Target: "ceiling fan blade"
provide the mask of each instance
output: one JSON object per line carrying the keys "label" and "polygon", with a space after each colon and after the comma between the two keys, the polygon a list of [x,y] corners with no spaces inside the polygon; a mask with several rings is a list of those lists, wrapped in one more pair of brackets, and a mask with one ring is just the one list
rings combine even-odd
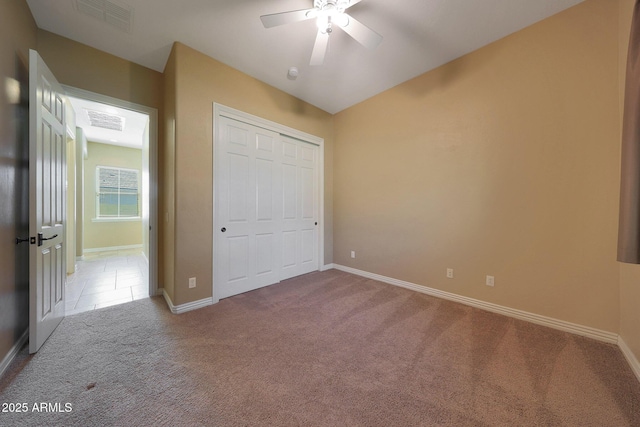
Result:
{"label": "ceiling fan blade", "polygon": [[361,44],[369,49],[373,49],[379,45],[383,38],[381,35],[376,32],[347,14],[345,14],[348,18],[349,22],[344,26],[339,27]]}
{"label": "ceiling fan blade", "polygon": [[363,0],[351,0],[347,6],[346,5],[345,9],[349,8]]}
{"label": "ceiling fan blade", "polygon": [[297,22],[309,19],[316,17],[315,8],[310,9],[299,10],[265,15],[262,15],[260,18],[265,28],[269,28],[290,23]]}
{"label": "ceiling fan blade", "polygon": [[310,63],[311,66],[323,65],[325,55],[327,50],[329,39],[329,33],[319,30],[316,39],[312,53]]}

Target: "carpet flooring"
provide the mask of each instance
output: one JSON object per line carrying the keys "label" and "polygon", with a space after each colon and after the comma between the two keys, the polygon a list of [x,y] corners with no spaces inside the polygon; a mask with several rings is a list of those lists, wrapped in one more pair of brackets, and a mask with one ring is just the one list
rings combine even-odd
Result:
{"label": "carpet flooring", "polygon": [[266,288],[222,300],[216,305],[178,315],[171,314],[163,300],[157,297],[67,317],[38,353],[30,357],[24,348],[0,381],[0,404],[26,404],[27,412],[0,412],[0,426],[10,426],[410,426],[640,426],[640,385],[616,346],[476,309],[334,270],[304,275]]}

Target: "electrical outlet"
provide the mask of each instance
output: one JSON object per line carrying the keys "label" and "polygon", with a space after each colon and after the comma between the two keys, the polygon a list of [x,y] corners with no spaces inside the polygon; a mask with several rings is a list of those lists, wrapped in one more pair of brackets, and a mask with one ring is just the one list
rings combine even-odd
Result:
{"label": "electrical outlet", "polygon": [[190,278],[189,279],[189,288],[195,288],[196,286],[196,278],[194,277]]}
{"label": "electrical outlet", "polygon": [[454,277],[454,273],[452,268],[447,268],[446,273],[446,277],[450,279],[452,279]]}
{"label": "electrical outlet", "polygon": [[486,278],[486,285],[489,286],[493,287],[494,286],[494,282],[495,280],[494,276],[487,275]]}
{"label": "electrical outlet", "polygon": [[351,251],[351,258],[356,258],[356,254],[355,251]]}

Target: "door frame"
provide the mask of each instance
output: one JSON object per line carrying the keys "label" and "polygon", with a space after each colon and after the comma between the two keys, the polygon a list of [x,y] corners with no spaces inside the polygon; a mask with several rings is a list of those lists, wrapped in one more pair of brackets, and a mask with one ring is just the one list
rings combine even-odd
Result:
{"label": "door frame", "polygon": [[149,222],[150,226],[149,235],[149,296],[159,295],[158,290],[158,230],[159,226],[158,215],[158,109],[85,90],[65,85],[62,85],[66,95],[77,98],[82,98],[87,100],[109,105],[118,108],[127,109],[148,115],[149,119]]}
{"label": "door frame", "polygon": [[212,243],[212,288],[213,304],[219,302],[216,291],[216,239],[218,227],[216,213],[216,172],[219,168],[216,152],[217,147],[216,143],[220,118],[224,117],[269,130],[281,134],[315,145],[319,147],[318,172],[318,213],[319,217],[318,242],[318,271],[322,271],[324,264],[324,234],[325,230],[324,195],[324,139],[320,137],[235,109],[213,102],[213,140],[212,144],[213,164],[212,183],[214,204],[212,215],[213,230]]}

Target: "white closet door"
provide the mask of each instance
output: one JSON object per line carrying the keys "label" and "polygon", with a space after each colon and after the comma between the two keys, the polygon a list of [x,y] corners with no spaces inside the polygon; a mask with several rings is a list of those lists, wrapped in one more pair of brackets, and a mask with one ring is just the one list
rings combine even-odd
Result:
{"label": "white closet door", "polygon": [[221,117],[219,124],[219,138],[216,153],[221,157],[217,163],[220,169],[216,173],[217,184],[216,209],[217,219],[216,242],[216,286],[217,298],[224,298],[276,283],[280,280],[280,260],[282,203],[281,196],[281,140],[279,134],[227,118]]}
{"label": "white closet door", "polygon": [[285,136],[282,136],[282,143],[282,251],[281,278],[285,279],[318,270],[318,161],[319,151],[318,146]]}

